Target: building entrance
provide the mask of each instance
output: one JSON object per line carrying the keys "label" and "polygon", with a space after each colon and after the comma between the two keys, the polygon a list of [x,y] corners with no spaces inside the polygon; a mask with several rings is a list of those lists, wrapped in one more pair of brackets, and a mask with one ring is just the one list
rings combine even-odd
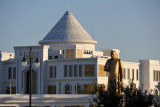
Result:
{"label": "building entrance", "polygon": [[[37,73],[34,71],[32,71],[32,84],[31,82],[32,92],[31,90],[32,94],[37,94]],[[29,94],[30,92],[29,87],[30,89],[30,83],[29,85],[30,81],[30,72],[29,70],[26,74],[26,94]]]}

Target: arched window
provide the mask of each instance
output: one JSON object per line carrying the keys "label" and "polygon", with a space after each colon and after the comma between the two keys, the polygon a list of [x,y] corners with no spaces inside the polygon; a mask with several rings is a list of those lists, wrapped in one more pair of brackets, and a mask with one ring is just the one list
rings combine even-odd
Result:
{"label": "arched window", "polygon": [[82,92],[82,90],[81,85],[77,84],[76,86],[75,84],[75,94],[81,94]]}
{"label": "arched window", "polygon": [[159,90],[155,89],[155,95],[158,95],[158,91]]}
{"label": "arched window", "polygon": [[72,93],[71,90],[71,85],[67,84],[65,87],[65,94],[71,94]]}

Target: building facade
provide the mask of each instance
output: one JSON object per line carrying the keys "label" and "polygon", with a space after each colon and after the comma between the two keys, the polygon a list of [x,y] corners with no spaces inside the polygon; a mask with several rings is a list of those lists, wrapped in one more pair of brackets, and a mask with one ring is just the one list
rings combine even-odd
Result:
{"label": "building facade", "polygon": [[[96,52],[95,47],[98,42],[92,39],[90,35],[87,32],[80,24],[74,16],[73,16],[68,10],[51,30],[44,38],[44,39],[39,42],[40,45],[32,46],[32,56],[40,58],[40,67],[36,67],[33,63],[32,70],[33,68],[32,79],[32,93],[35,94],[83,94],[82,90],[86,89],[89,85],[94,83],[103,85],[107,90],[108,78],[108,73],[104,71],[104,66],[106,62],[110,57],[110,51],[115,50],[117,53],[117,57],[119,57],[120,51],[117,49],[105,49]],[[0,94],[29,94],[29,73],[30,69],[29,64],[23,68],[21,62],[24,56],[28,57],[30,46],[14,46],[15,53],[10,53],[0,52]],[[130,80],[133,80],[137,88],[140,87],[155,95],[159,95],[160,93],[157,88],[158,83],[160,80],[160,64],[158,60],[140,60],[139,63],[133,62],[129,62],[123,61],[124,73],[124,84],[127,85]]]}

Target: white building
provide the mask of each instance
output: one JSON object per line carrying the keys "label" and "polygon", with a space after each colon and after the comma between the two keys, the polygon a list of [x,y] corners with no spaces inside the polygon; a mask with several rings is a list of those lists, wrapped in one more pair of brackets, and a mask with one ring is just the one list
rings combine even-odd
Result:
{"label": "white building", "polygon": [[[91,37],[75,18],[68,10],[58,22],[44,38],[44,39],[39,42],[40,45],[32,46],[32,54],[40,59],[40,67],[36,68],[33,64],[32,88],[32,92],[38,95],[32,96],[39,99],[39,104],[41,104],[43,99],[47,106],[61,106],[59,105],[68,106],[74,106],[79,105],[89,107],[89,100],[83,100],[86,99],[91,99],[91,95],[81,95],[83,89],[87,88],[88,84],[94,84],[92,83],[102,84],[107,88],[108,77],[107,73],[103,70],[105,62],[110,58],[110,51],[114,50],[118,53],[118,57],[120,52],[118,49],[105,49],[96,52],[95,47],[97,41],[93,40]],[[10,104],[13,106],[26,106],[25,98],[27,98],[26,96],[29,92],[29,64],[25,67],[22,66],[21,62],[24,56],[28,56],[30,46],[14,46],[15,53],[10,53],[0,52],[0,94],[10,94],[10,85],[12,94],[17,94],[17,96],[7,95],[0,95],[0,106],[4,106]],[[136,83],[136,87],[141,87],[149,92],[152,90],[153,94],[159,95],[160,93],[157,88],[158,83],[160,80],[160,65],[159,61],[155,60],[140,60],[139,63],[123,61],[124,73],[124,84],[127,85],[129,80],[133,79],[134,83]],[[67,99],[69,98],[77,100],[75,102]],[[64,100],[62,101],[56,100],[56,98],[60,98]],[[51,97],[53,96],[49,94],[57,94],[56,97]],[[53,103],[48,101],[52,101],[47,98],[54,99]],[[38,103],[34,102],[35,106]],[[20,102],[22,98],[24,101]],[[79,95],[73,95],[77,93]],[[10,103],[6,103],[7,100]]]}

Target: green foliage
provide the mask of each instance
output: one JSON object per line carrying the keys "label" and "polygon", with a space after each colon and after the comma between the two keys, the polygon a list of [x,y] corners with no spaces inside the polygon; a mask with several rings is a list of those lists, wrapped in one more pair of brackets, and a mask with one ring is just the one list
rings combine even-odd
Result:
{"label": "green foliage", "polygon": [[143,107],[147,107],[152,105],[153,103],[153,95],[149,94],[148,95],[146,90],[144,93],[141,89],[137,89],[135,83],[134,85],[133,81],[130,81],[128,86],[124,89],[125,101],[125,107],[136,107],[138,106]]}
{"label": "green foliage", "polygon": [[105,91],[102,87],[96,88],[95,87],[96,93],[97,91],[96,97],[95,97],[91,100],[96,103],[98,107],[147,107],[153,105],[153,100],[154,96],[150,94],[147,94],[146,90],[144,93],[141,89],[137,89],[135,83],[134,85],[133,81],[130,81],[128,86],[125,87],[123,91],[124,93],[124,95],[123,96],[119,95],[116,94],[115,91]]}
{"label": "green foliage", "polygon": [[100,87],[96,89],[97,91],[97,96],[93,98],[93,102],[95,102],[96,103],[98,107],[119,107],[123,105],[123,100],[122,96],[118,95],[113,91],[104,91],[103,87]]}
{"label": "green foliage", "polygon": [[160,99],[156,99],[152,102],[154,103],[154,107],[160,107]]}

